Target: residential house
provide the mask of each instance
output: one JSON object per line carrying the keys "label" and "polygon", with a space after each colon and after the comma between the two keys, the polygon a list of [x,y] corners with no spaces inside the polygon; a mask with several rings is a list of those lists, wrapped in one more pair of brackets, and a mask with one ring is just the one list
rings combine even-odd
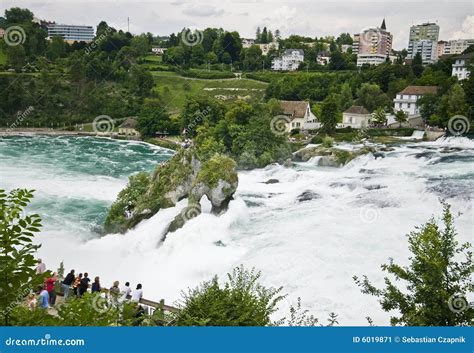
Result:
{"label": "residential house", "polygon": [[246,38],[242,38],[241,41],[242,44],[242,48],[250,48],[251,46],[255,44],[255,40],[254,39]]}
{"label": "residential house", "polygon": [[371,115],[369,111],[365,107],[361,106],[352,106],[343,112],[343,120],[342,127],[350,127],[358,129],[368,127],[370,123],[371,119]]}
{"label": "residential house", "polygon": [[153,54],[158,55],[163,55],[167,49],[168,48],[158,47],[152,47],[152,49],[151,49]]}
{"label": "residential house", "polygon": [[129,117],[125,119],[125,120],[119,127],[119,134],[121,135],[134,136],[138,136],[140,135],[138,131],[136,129],[137,125],[137,121],[135,117]]}
{"label": "residential house", "polygon": [[318,63],[316,64],[325,66],[325,65],[329,64],[330,60],[331,57],[329,52],[320,52],[317,54],[316,61]]}
{"label": "residential house", "polygon": [[273,59],[272,64],[272,70],[279,71],[294,71],[298,69],[300,64],[304,61],[304,51],[301,49],[287,49],[281,57]]}
{"label": "residential house", "polygon": [[474,53],[469,53],[454,58],[455,62],[452,66],[452,76],[455,76],[460,80],[468,79],[470,75],[470,71],[472,67],[472,63],[474,60]]}
{"label": "residential house", "polygon": [[294,129],[308,130],[320,128],[320,124],[315,116],[312,112],[309,102],[305,101],[280,101],[281,113],[287,117],[287,131],[289,132]]}
{"label": "residential house", "polygon": [[268,43],[258,44],[262,52],[263,57],[264,56],[268,55],[269,51],[272,49],[278,50],[279,48],[279,43],[277,42],[270,42],[272,43]]}
{"label": "residential house", "polygon": [[436,95],[438,88],[437,86],[407,86],[405,89],[397,93],[394,99],[394,111],[402,110],[410,117],[419,115],[419,108],[416,103],[418,99],[427,94],[431,94]]}
{"label": "residential house", "polygon": [[458,39],[456,40],[451,40],[447,42],[446,42],[443,54],[450,55],[458,54],[462,54],[469,46],[474,45],[474,39]]}

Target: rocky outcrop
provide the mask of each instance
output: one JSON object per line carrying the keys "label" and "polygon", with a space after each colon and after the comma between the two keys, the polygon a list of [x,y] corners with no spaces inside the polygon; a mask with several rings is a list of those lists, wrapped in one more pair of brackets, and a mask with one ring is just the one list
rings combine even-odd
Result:
{"label": "rocky outcrop", "polygon": [[173,221],[165,233],[181,228],[188,220],[198,216],[201,212],[199,201],[205,194],[212,204],[212,213],[217,214],[225,212],[237,188],[238,182],[235,162],[229,157],[217,154],[206,161],[200,161],[193,148],[179,150],[173,158],[159,166],[150,178],[140,172],[141,177],[138,184],[136,177],[130,178],[129,185],[120,193],[118,198],[111,207],[104,226],[105,232],[123,232],[135,226],[144,219],[150,218],[161,209],[175,206],[180,200],[188,198],[188,205]]}
{"label": "rocky outcrop", "polygon": [[357,157],[368,153],[372,153],[376,152],[375,148],[371,147],[365,146],[357,150],[347,150],[339,149],[336,147],[325,147],[321,145],[318,146],[308,147],[298,151],[293,154],[293,160],[298,161],[307,161],[314,157],[320,156],[318,162],[318,166],[331,167],[338,167],[342,166],[346,164],[353,159]]}

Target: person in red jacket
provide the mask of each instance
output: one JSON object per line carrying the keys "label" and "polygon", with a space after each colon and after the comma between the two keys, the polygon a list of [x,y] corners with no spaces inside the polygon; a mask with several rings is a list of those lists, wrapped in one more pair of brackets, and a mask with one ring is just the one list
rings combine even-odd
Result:
{"label": "person in red jacket", "polygon": [[46,279],[45,282],[46,291],[49,293],[49,303],[51,306],[55,305],[56,298],[55,285],[55,284],[57,280],[57,276],[56,272],[54,272],[52,277]]}

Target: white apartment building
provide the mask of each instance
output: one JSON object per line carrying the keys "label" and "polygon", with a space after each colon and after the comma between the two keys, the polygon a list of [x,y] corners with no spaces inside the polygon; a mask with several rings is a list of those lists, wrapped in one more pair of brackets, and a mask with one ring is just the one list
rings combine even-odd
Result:
{"label": "white apartment building", "polygon": [[403,110],[409,117],[419,115],[419,108],[417,105],[417,100],[423,96],[423,95],[430,94],[436,95],[438,88],[437,86],[407,86],[406,88],[397,94],[394,100],[394,111]]}
{"label": "white apartment building", "polygon": [[255,44],[255,40],[253,39],[246,38],[242,38],[241,41],[242,44],[242,48],[249,48],[253,45]]}
{"label": "white apartment building", "polygon": [[365,64],[372,65],[378,65],[383,63],[387,60],[387,56],[382,54],[358,54],[357,59],[357,66],[359,67]]}
{"label": "white apartment building", "polygon": [[415,54],[420,53],[422,60],[422,64],[428,64],[436,62],[438,58],[437,42],[429,40],[419,40],[411,43],[411,51],[412,59],[417,55]]}
{"label": "white apartment building", "polygon": [[453,40],[447,41],[444,48],[444,52],[443,54],[449,55],[458,54],[462,54],[469,46],[474,45],[474,39],[460,39],[456,40]]}
{"label": "white apartment building", "polygon": [[426,64],[431,63],[436,61],[438,56],[437,50],[437,46],[440,28],[437,24],[433,23],[424,23],[419,25],[414,25],[410,27],[410,31],[408,47],[408,59],[413,59],[418,52],[421,54],[423,63]]}
{"label": "white apartment building", "polygon": [[454,58],[455,62],[452,66],[452,76],[453,76],[457,77],[459,81],[460,80],[468,79],[470,75],[470,70],[471,70],[469,62],[470,61],[474,60],[474,53],[469,53],[464,55],[460,56]]}
{"label": "white apartment building", "polygon": [[294,71],[298,69],[300,64],[304,61],[304,51],[301,49],[287,49],[281,57],[273,59],[272,64],[272,70],[277,71]]}

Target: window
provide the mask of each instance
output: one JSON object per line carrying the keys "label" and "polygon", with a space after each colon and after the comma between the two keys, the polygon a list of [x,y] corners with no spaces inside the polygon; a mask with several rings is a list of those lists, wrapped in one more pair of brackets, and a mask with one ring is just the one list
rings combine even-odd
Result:
{"label": "window", "polygon": [[408,103],[407,106],[407,108],[410,108],[411,104],[412,103]]}

